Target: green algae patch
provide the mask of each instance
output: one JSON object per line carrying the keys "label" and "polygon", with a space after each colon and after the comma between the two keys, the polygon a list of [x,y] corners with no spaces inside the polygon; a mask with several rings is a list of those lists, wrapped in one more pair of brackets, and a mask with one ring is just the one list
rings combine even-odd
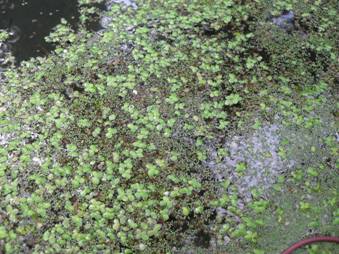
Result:
{"label": "green algae patch", "polygon": [[[274,1],[272,5],[264,1],[136,1],[137,8],[113,4],[107,14],[112,21],[103,32],[94,34],[86,30],[85,22],[93,10],[86,8],[87,1],[81,1],[82,25],[76,34],[64,20],[48,38],[57,45],[54,53],[44,58],[31,59],[16,69],[8,70],[2,74],[0,120],[0,252],[9,253],[188,253],[196,251],[216,253],[279,253],[285,245],[304,236],[309,226],[318,233],[335,234],[338,211],[334,177],[327,179],[328,172],[335,177],[337,152],[335,130],[335,114],[331,105],[336,99],[335,91],[337,62],[335,15],[336,1],[308,3]],[[293,24],[284,29],[273,22],[286,10],[293,11]],[[282,243],[279,234],[292,230]],[[327,194],[326,205],[315,211]],[[291,216],[293,220],[287,225],[279,223]],[[291,229],[292,222],[298,222],[298,227]],[[273,225],[272,235],[268,233]]]}

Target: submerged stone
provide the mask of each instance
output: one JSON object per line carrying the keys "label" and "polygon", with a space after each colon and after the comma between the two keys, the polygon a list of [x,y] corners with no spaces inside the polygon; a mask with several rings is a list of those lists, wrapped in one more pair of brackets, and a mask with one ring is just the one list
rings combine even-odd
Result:
{"label": "submerged stone", "polygon": [[[223,147],[228,151],[228,155],[218,160],[217,150],[211,145],[208,147],[209,159],[204,163],[211,171],[216,181],[220,182],[229,179],[232,185],[236,186],[241,199],[239,206],[242,206],[242,202],[248,202],[252,199],[251,190],[255,189],[259,189],[268,194],[271,187],[277,182],[278,177],[292,170],[308,167],[316,164],[320,161],[324,161],[327,155],[324,138],[332,136],[336,137],[335,120],[331,114],[329,105],[317,109],[319,111],[312,114],[318,114],[321,125],[315,126],[311,129],[293,125],[289,126],[282,123],[281,117],[276,116],[273,124],[265,124],[259,129],[255,130],[247,129],[227,139]],[[220,193],[225,192],[220,189]],[[285,148],[288,144],[288,149]]]}
{"label": "submerged stone", "polygon": [[294,20],[295,16],[293,11],[286,11],[281,14],[281,15],[277,17],[273,17],[272,20],[273,24],[274,24],[282,29],[286,30],[287,31],[293,30],[294,26]]}
{"label": "submerged stone", "polygon": [[[234,136],[227,141],[224,147],[230,153],[219,163],[216,162],[217,155],[216,151],[210,150],[211,161],[207,162],[208,167],[211,169],[214,176],[217,181],[221,181],[225,179],[229,179],[236,185],[239,192],[247,202],[251,199],[251,190],[256,187],[259,187],[264,190],[270,188],[281,174],[294,166],[294,161],[287,161],[279,156],[279,149],[281,138],[279,134],[281,126],[272,124],[274,125],[267,125],[258,130],[240,135]],[[239,170],[244,172],[240,173]]]}

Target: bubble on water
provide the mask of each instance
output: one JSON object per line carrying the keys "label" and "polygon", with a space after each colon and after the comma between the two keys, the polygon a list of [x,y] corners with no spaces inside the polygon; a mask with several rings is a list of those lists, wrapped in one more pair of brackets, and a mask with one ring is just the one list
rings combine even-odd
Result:
{"label": "bubble on water", "polygon": [[10,43],[15,43],[19,40],[20,40],[21,35],[21,31],[19,27],[15,25],[13,25],[8,29],[9,39],[7,41]]}

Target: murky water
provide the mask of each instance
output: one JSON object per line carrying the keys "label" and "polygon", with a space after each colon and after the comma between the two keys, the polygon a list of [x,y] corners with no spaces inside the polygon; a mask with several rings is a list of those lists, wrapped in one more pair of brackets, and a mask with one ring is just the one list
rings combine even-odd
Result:
{"label": "murky water", "polygon": [[4,29],[10,32],[11,36],[7,43],[17,62],[28,59],[31,57],[47,55],[49,51],[53,49],[53,45],[46,43],[43,39],[52,31],[50,30],[59,23],[61,18],[64,18],[75,28],[78,21],[79,15],[78,11],[77,0],[0,0],[0,29]]}

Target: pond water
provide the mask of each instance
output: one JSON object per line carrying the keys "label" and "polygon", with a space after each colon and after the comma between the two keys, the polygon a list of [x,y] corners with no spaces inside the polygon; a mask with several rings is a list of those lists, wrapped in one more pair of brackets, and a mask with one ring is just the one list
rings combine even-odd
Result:
{"label": "pond water", "polygon": [[[10,38],[4,42],[0,42],[0,72],[8,67],[10,62],[6,60],[9,51],[14,57],[17,66],[21,61],[30,59],[31,57],[44,56],[54,49],[53,45],[46,42],[44,38],[49,35],[55,26],[59,24],[62,18],[66,19],[71,25],[73,29],[77,28],[80,14],[79,13],[78,0],[0,0],[0,29],[9,32]],[[108,27],[112,20],[105,15],[105,11],[110,9],[115,4],[122,4],[128,7],[137,8],[137,5],[131,0],[107,0],[100,3],[90,3],[89,6],[96,7],[103,12],[100,15],[94,16],[92,20],[86,23],[86,29],[97,32]]]}
{"label": "pond water", "polygon": [[5,29],[11,33],[11,37],[9,41],[8,45],[18,63],[23,60],[26,60],[32,57],[45,55],[53,49],[53,45],[46,43],[43,39],[52,31],[50,30],[59,23],[61,18],[64,18],[75,28],[79,18],[77,0],[0,0],[0,29]]}

